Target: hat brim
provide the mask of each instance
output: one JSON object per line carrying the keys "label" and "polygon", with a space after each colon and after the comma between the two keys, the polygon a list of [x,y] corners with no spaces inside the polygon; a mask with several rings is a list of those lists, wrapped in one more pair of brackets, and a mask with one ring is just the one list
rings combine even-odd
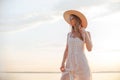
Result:
{"label": "hat brim", "polygon": [[87,19],[86,18],[81,12],[74,10],[67,10],[69,11],[65,11],[63,15],[64,18],[67,23],[70,24],[70,22],[69,18],[71,14],[73,14],[77,16],[81,19],[82,23],[81,22],[82,26],[82,27],[86,28],[88,23],[87,24]]}

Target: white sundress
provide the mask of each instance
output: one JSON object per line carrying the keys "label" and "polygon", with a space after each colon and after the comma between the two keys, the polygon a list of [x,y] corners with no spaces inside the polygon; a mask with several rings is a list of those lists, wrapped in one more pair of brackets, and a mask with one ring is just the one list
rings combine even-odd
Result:
{"label": "white sundress", "polygon": [[65,70],[66,71],[62,72],[62,76],[61,76],[60,80],[92,80],[91,77],[91,73],[87,59],[84,53],[84,40],[83,42],[80,38],[76,37],[75,38],[71,36],[71,32],[69,33],[68,34],[67,40],[68,46],[68,56],[66,60]]}

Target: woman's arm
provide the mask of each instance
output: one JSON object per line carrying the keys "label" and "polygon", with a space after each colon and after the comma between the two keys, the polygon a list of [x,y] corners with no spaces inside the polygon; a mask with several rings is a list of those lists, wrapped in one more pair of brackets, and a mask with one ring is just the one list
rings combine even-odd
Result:
{"label": "woman's arm", "polygon": [[62,64],[60,65],[64,66],[66,59],[68,55],[68,45],[66,43],[66,46],[63,57]]}
{"label": "woman's arm", "polygon": [[85,39],[86,47],[88,51],[92,51],[93,44],[92,46],[92,44],[90,32],[86,31],[85,34]]}
{"label": "woman's arm", "polygon": [[64,52],[62,63],[60,69],[63,73],[65,70],[65,62],[68,55],[68,45],[66,45],[66,48]]}
{"label": "woman's arm", "polygon": [[65,65],[66,59],[68,55],[68,37],[69,33],[68,32],[67,38],[67,42],[66,46],[63,57],[62,62],[60,69],[63,73],[65,70]]}

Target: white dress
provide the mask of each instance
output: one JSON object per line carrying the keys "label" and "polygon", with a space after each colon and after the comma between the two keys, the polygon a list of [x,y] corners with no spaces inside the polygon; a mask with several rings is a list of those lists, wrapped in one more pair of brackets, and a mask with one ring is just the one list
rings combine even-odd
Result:
{"label": "white dress", "polygon": [[87,59],[84,53],[84,41],[77,37],[75,37],[75,38],[71,36],[71,32],[69,33],[68,34],[67,40],[68,46],[68,56],[66,61],[65,70],[66,71],[62,72],[62,76],[61,76],[60,80],[92,80],[91,77],[91,73]]}

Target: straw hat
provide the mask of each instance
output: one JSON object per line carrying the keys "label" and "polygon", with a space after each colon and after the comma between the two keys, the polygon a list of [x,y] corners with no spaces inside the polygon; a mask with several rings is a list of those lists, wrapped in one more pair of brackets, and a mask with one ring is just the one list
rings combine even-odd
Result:
{"label": "straw hat", "polygon": [[71,18],[69,18],[71,14],[73,14],[79,17],[82,21],[81,25],[82,23],[82,27],[86,28],[87,26],[87,20],[85,16],[80,12],[75,10],[67,10],[69,11],[65,11],[63,15],[64,18],[66,22],[70,24],[70,20],[69,19]]}

